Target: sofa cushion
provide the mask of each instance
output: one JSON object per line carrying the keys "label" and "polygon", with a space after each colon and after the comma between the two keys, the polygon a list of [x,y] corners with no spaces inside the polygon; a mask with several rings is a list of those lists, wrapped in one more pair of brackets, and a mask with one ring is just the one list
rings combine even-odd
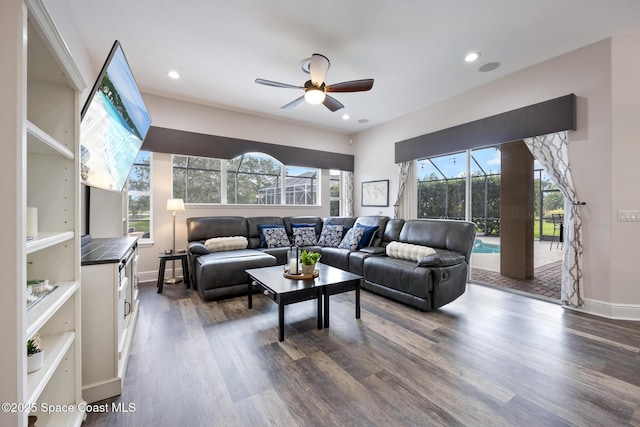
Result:
{"label": "sofa cushion", "polygon": [[227,237],[218,237],[209,239],[204,242],[204,246],[206,247],[209,252],[214,252],[234,250],[242,249],[246,249],[248,244],[246,237],[242,236],[231,236]]}
{"label": "sofa cushion", "polygon": [[293,243],[297,246],[312,246],[317,244],[315,226],[297,227],[292,224]]}
{"label": "sofa cushion", "polygon": [[262,228],[262,231],[266,242],[267,248],[276,248],[290,246],[291,243],[287,235],[284,226],[280,227]]}
{"label": "sofa cushion", "polygon": [[238,236],[247,236],[247,224],[244,217],[234,216],[221,216],[219,217],[195,217],[186,219],[187,227],[187,241],[191,242],[198,241],[203,242],[208,239],[215,237]]}
{"label": "sofa cushion", "polygon": [[425,257],[436,253],[435,249],[425,246],[399,242],[390,242],[386,247],[386,252],[389,257],[415,261],[419,261]]}
{"label": "sofa cushion", "polygon": [[324,247],[333,247],[335,248],[339,246],[343,236],[343,225],[334,225],[328,224],[323,227],[320,237],[318,241],[318,245]]}
{"label": "sofa cushion", "polygon": [[391,289],[412,295],[419,298],[428,299],[433,288],[432,277],[432,269],[424,267],[417,266],[415,261],[379,256],[370,256],[364,259],[364,275],[367,282],[378,284]]}
{"label": "sofa cushion", "polygon": [[343,249],[356,250],[361,239],[365,231],[364,227],[354,227],[349,229],[344,237],[338,247],[339,248]]}
{"label": "sofa cushion", "polygon": [[278,228],[282,228],[284,231],[284,225],[278,224],[258,224],[257,227],[259,232],[260,242],[260,246],[258,247],[264,248],[268,247],[267,244],[265,236],[263,230],[265,229]]}
{"label": "sofa cushion", "polygon": [[465,259],[464,255],[452,251],[442,250],[436,250],[435,254],[428,255],[418,261],[417,265],[424,267],[446,267],[456,265],[466,260]]}

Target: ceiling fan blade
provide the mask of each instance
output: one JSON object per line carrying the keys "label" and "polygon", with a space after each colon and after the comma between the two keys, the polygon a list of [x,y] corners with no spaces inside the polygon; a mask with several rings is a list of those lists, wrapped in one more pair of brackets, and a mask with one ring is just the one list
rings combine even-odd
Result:
{"label": "ceiling fan blade", "polygon": [[304,89],[304,87],[277,82],[258,78],[255,81],[256,83],[268,86],[283,88],[302,89]]}
{"label": "ceiling fan blade", "polygon": [[323,83],[326,77],[327,73],[329,69],[330,63],[329,59],[322,55],[317,53],[312,55],[309,68],[312,83],[317,87],[320,87]]}
{"label": "ceiling fan blade", "polygon": [[323,103],[327,108],[333,112],[337,111],[338,110],[344,108],[344,105],[341,103],[336,99],[328,95],[326,95],[324,100]]}
{"label": "ceiling fan blade", "polygon": [[362,79],[360,80],[356,80],[338,83],[326,86],[325,89],[326,92],[352,92],[367,91],[371,89],[374,83],[374,79]]}
{"label": "ceiling fan blade", "polygon": [[304,99],[304,96],[302,96],[298,98],[281,107],[281,109],[289,109],[294,107],[301,103]]}

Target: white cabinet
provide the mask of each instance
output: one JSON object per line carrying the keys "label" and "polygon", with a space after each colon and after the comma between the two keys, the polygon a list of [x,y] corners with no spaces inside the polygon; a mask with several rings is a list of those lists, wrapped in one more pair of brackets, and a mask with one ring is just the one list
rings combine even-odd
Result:
{"label": "white cabinet", "polygon": [[137,237],[97,238],[83,248],[82,267],[82,319],[83,337],[82,348],[83,370],[83,396],[86,401],[91,403],[121,394],[135,325],[138,313],[138,295],[137,264],[138,258]]}
{"label": "white cabinet", "polygon": [[[4,284],[15,288],[6,291],[0,312],[0,322],[3,326],[3,338],[0,353],[0,397],[3,402],[15,403],[15,410],[0,412],[0,425],[26,425],[28,415],[38,416],[37,425],[80,425],[84,417],[81,388],[80,261],[80,231],[79,125],[80,117],[79,94],[86,86],[41,0],[6,0],[0,7],[0,47],[2,56],[7,62],[2,66],[13,71],[7,74],[0,73],[0,91],[3,101],[1,116],[14,118],[0,121],[3,145],[7,145],[2,168],[14,174],[1,176],[5,188],[15,193],[12,199],[7,190],[2,190],[3,200],[15,200],[15,206],[8,206],[4,219],[8,249],[3,252],[3,261],[8,262]],[[37,371],[27,374],[26,342],[36,333],[41,334],[45,365]],[[26,282],[34,279],[46,279],[58,288],[28,309]],[[38,208],[38,233],[27,241],[27,207]]]}

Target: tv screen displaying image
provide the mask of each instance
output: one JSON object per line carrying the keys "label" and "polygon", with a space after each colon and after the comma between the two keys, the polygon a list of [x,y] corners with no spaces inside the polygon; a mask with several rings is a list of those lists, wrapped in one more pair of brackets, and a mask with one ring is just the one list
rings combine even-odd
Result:
{"label": "tv screen displaying image", "polygon": [[81,151],[81,176],[83,183],[90,186],[113,191],[122,191],[136,157],[151,124],[151,119],[121,46],[116,40],[81,113],[80,141]]}

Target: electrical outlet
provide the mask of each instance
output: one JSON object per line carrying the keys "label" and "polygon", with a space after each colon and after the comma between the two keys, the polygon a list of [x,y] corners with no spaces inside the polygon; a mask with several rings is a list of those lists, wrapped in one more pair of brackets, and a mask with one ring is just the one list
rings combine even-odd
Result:
{"label": "electrical outlet", "polygon": [[636,222],[640,221],[640,211],[638,210],[618,210],[618,222]]}

